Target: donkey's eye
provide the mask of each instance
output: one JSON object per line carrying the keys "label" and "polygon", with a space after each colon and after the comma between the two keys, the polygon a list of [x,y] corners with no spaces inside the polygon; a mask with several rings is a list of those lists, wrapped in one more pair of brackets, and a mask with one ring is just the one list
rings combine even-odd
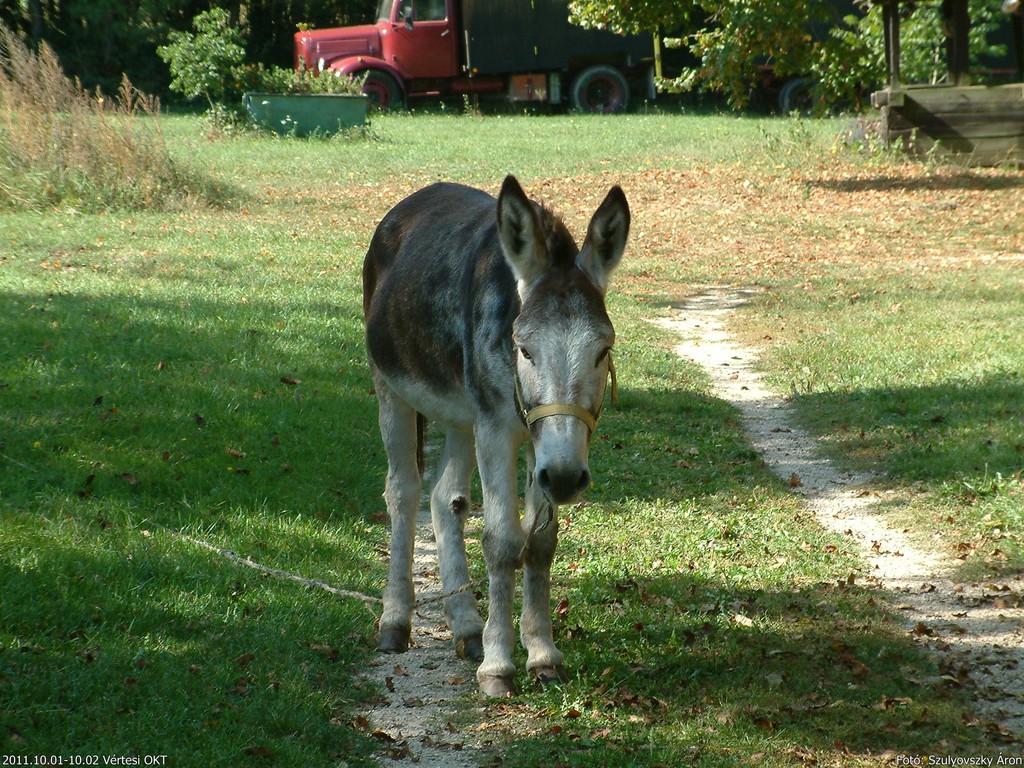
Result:
{"label": "donkey's eye", "polygon": [[610,348],[605,348],[599,355],[595,363],[595,367],[599,366],[608,356],[611,350]]}
{"label": "donkey's eye", "polygon": [[532,357],[525,347],[520,347],[519,350],[524,359],[529,360],[527,361],[532,361]]}

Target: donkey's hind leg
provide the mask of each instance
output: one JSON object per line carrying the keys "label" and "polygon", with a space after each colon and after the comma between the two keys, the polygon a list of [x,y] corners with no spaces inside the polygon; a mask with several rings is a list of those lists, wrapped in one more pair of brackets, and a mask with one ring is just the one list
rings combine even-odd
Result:
{"label": "donkey's hind leg", "polygon": [[419,464],[417,412],[395,394],[379,375],[374,375],[379,405],[379,423],[388,463],[388,473],[385,486],[385,497],[391,523],[390,558],[388,580],[383,596],[383,610],[379,623],[380,632],[378,650],[389,653],[400,653],[407,650],[411,642],[411,626],[414,603],[414,590],[412,572],[416,519],[422,485],[422,472]]}
{"label": "donkey's hind leg", "polygon": [[444,448],[431,498],[431,512],[443,589],[445,593],[462,589],[445,600],[445,613],[454,638],[456,652],[461,658],[479,660],[483,657],[482,633],[483,623],[476,606],[470,584],[464,537],[464,528],[470,504],[470,481],[475,462],[473,434],[448,428]]}

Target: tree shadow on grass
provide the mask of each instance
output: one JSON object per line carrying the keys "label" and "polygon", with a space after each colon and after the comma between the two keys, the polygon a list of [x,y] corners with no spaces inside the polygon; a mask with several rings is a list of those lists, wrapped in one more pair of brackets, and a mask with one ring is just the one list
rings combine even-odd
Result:
{"label": "tree shadow on grass", "polygon": [[855,587],[826,583],[789,589],[738,589],[689,573],[612,580],[602,575],[572,579],[567,588],[570,608],[560,625],[560,645],[574,669],[573,679],[557,694],[541,694],[566,714],[557,730],[542,737],[518,741],[503,765],[700,765],[744,764],[753,753],[769,749],[780,765],[820,761],[825,764],[848,764],[856,758],[885,753],[924,754],[937,750],[976,754],[984,729],[965,720],[955,699],[958,682],[951,678],[875,605],[875,593]]}
{"label": "tree shadow on grass", "polygon": [[875,469],[906,482],[945,482],[986,473],[1017,474],[1024,468],[1024,376],[1016,371],[990,373],[973,379],[922,387],[900,387],[797,395],[795,401],[798,410],[811,416],[820,428],[831,432],[852,460],[863,468]]}
{"label": "tree shadow on grass", "polygon": [[304,329],[278,328],[281,306],[251,302],[243,308],[228,303],[192,302],[185,306],[153,299],[102,299],[73,295],[1,295],[0,334],[11,341],[0,369],[0,396],[7,406],[0,410],[5,496],[16,504],[36,499],[39,494],[63,494],[85,500],[120,499],[152,511],[172,508],[187,518],[189,509],[223,510],[224,506],[261,506],[344,520],[376,511],[378,491],[370,492],[364,478],[381,458],[375,424],[376,406],[365,370],[351,366],[362,332],[350,326],[326,331],[326,320],[339,314],[339,307],[303,307],[311,337],[303,338]]}
{"label": "tree shadow on grass", "polygon": [[0,294],[0,335],[6,342],[0,365],[0,633],[0,743],[6,753],[48,754],[56,749],[108,755],[161,747],[169,756],[195,754],[201,763],[221,754],[225,766],[272,755],[285,764],[308,764],[360,748],[363,738],[329,721],[345,714],[355,694],[354,670],[372,650],[373,617],[363,604],[261,576],[163,532],[160,526],[198,536],[280,568],[374,594],[385,572],[374,546],[382,533],[366,523],[380,508],[381,453],[375,423],[376,407],[361,360],[360,330],[355,322],[328,323],[327,319],[358,317],[358,308],[296,305],[291,315],[280,304],[197,301],[184,304],[148,297],[25,292]]}
{"label": "tree shadow on grass", "polygon": [[846,193],[860,193],[873,191],[890,192],[921,191],[966,191],[1017,190],[1024,187],[1024,178],[1015,173],[1009,173],[994,175],[963,170],[947,174],[912,177],[893,175],[882,175],[859,178],[821,179],[810,179],[807,184],[833,192]]}
{"label": "tree shadow on grass", "polygon": [[[966,581],[1024,571],[1024,379],[1018,371],[989,373],[966,381],[954,381],[923,387],[902,387],[799,395],[794,404],[816,433],[827,435],[826,450],[841,455],[840,462],[859,470],[876,472],[889,483],[937,494],[945,511],[934,516],[927,529],[942,533],[939,545],[957,567],[952,577]],[[891,502],[898,508],[908,504],[901,495]]]}
{"label": "tree shadow on grass", "polygon": [[707,495],[734,493],[746,489],[753,477],[772,485],[776,480],[763,469],[763,459],[744,437],[735,409],[723,401],[700,393],[648,390],[624,389],[617,405],[606,407],[591,453],[591,467],[598,487],[587,496],[594,500],[612,501],[622,497],[684,499]]}
{"label": "tree shadow on grass", "polygon": [[0,650],[0,743],[8,754],[42,754],[58,750],[69,754],[165,754],[171,763],[231,766],[249,762],[256,753],[283,764],[320,764],[326,755],[368,751],[368,743],[355,731],[331,723],[357,694],[351,660],[338,650],[354,645],[369,646],[372,624],[363,613],[325,594],[262,579],[254,572],[224,567],[219,561],[182,551],[167,537],[84,524],[7,519],[4,524],[27,528],[22,541],[32,546],[31,564],[1,557]]}

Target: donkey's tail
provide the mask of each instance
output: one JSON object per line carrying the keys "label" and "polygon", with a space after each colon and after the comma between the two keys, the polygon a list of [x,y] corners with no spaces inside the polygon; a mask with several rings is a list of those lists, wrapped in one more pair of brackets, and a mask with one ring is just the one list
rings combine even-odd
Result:
{"label": "donkey's tail", "polygon": [[423,477],[425,471],[424,448],[424,439],[427,423],[426,417],[422,413],[417,413],[417,445],[416,449],[417,463],[420,477]]}

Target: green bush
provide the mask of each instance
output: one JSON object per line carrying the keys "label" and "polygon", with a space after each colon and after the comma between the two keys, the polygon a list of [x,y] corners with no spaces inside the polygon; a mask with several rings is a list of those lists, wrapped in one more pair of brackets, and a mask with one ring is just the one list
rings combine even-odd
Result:
{"label": "green bush", "polygon": [[307,94],[340,94],[357,95],[362,93],[363,78],[353,78],[328,72],[319,73],[303,68],[299,71],[281,67],[265,67],[261,64],[241,66],[235,69],[235,87],[241,92],[286,93]]}
{"label": "green bush", "polygon": [[231,25],[228,12],[219,7],[197,15],[193,20],[194,32],[172,32],[169,36],[169,44],[157,48],[158,55],[169,64],[172,77],[170,88],[189,99],[205,98],[215,119],[229,103],[237,101],[238,94],[234,88],[234,72],[243,62],[244,50],[240,31]]}
{"label": "green bush", "polygon": [[[861,106],[861,99],[869,89],[882,85],[888,78],[885,56],[881,5],[873,5],[867,14],[847,16],[831,28],[828,37],[817,46],[810,65],[821,104],[850,103]],[[922,5],[900,22],[900,66],[903,83],[937,84],[947,76],[946,39],[942,34],[943,22],[939,5]],[[991,45],[987,37],[999,24],[1000,10],[987,0],[970,0],[969,10],[972,21],[969,38],[972,63],[976,64],[981,58],[1006,55],[1005,46]]]}
{"label": "green bush", "polygon": [[[624,3],[607,0],[572,0],[569,5],[574,23],[629,34],[671,29],[676,36],[665,38],[666,47],[687,49],[700,63],[682,69],[679,77],[663,80],[658,86],[667,91],[709,90],[723,93],[732,107],[745,107],[767,68],[776,78],[811,77],[818,108],[823,112],[839,104],[859,103],[866,91],[887,81],[880,3],[872,3],[868,12],[840,17],[835,4],[826,0],[765,0],[754,4],[745,0],[646,0],[640,3]],[[942,79],[946,73],[944,25],[939,2],[901,5],[907,16],[901,24],[901,63],[905,82],[934,83]],[[988,43],[987,35],[999,25],[999,5],[988,0],[970,0],[972,65],[976,66],[981,57],[1004,55],[1006,50]]]}

